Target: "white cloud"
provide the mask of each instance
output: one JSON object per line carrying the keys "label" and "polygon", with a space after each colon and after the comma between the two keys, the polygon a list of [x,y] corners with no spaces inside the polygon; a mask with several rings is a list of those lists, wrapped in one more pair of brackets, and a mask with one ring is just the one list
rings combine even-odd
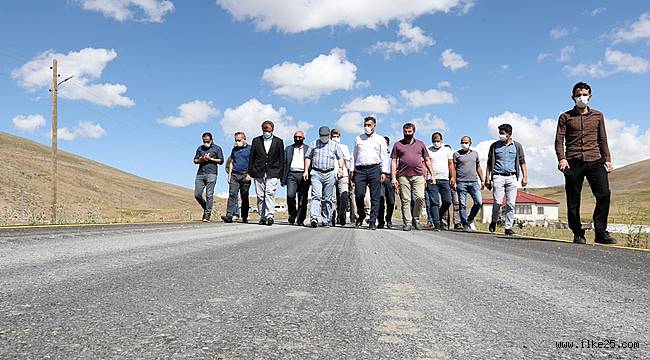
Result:
{"label": "white cloud", "polygon": [[540,53],[539,55],[538,53],[537,60],[538,62],[542,62],[548,58],[550,58],[554,56],[550,53]]}
{"label": "white cloud", "polygon": [[71,130],[66,127],[59,128],[57,133],[59,139],[66,141],[70,141],[74,140],[78,138],[86,138],[97,139],[102,137],[107,134],[100,124],[87,121],[81,121],[75,128]]}
{"label": "white cloud", "polygon": [[383,0],[359,0],[353,1],[325,0],[278,0],[274,1],[262,0],[217,0],[218,4],[225,9],[236,19],[241,21],[249,19],[253,21],[258,29],[267,30],[274,28],[284,32],[293,33],[326,27],[342,25],[354,28],[361,27],[376,28],[377,25],[386,24],[393,20],[414,19],[422,15],[443,12],[447,13],[454,9],[467,13],[471,7],[474,1],[452,0],[413,0],[405,1]]}
{"label": "white cloud", "polygon": [[117,57],[115,50],[86,48],[76,52],[72,51],[67,54],[55,53],[49,50],[37,56],[17,69],[12,70],[12,76],[23,88],[32,91],[51,87],[52,72],[50,68],[52,64],[52,59],[57,59],[59,72],[64,77],[74,75],[73,80],[63,84],[59,89],[59,96],[73,100],[84,100],[107,107],[118,106],[130,107],[136,104],[133,100],[123,95],[127,90],[126,85],[106,83],[100,84],[91,82],[100,78],[108,63]]}
{"label": "white cloud", "polygon": [[373,95],[363,98],[356,98],[341,107],[339,111],[344,113],[353,112],[361,112],[379,114],[386,114],[390,112],[393,104],[395,103],[395,99],[390,97],[386,97],[379,95]]}
{"label": "white cloud", "polygon": [[298,100],[314,100],[338,90],[351,90],[355,85],[357,67],[346,58],[345,49],[333,48],[329,55],[321,54],[310,62],[301,65],[289,62],[275,65],[271,68],[264,70],[262,78],[273,86],[275,94],[282,95]]}
{"label": "white cloud", "polygon": [[412,118],[410,122],[416,125],[416,130],[420,135],[420,137],[426,137],[430,136],[429,132],[430,133],[434,131],[444,131],[448,129],[444,121],[440,118],[427,112],[426,116],[420,117]]}
{"label": "white cloud", "polygon": [[556,27],[551,30],[549,36],[554,39],[559,39],[567,36],[577,31],[576,27],[571,28],[561,27]]}
{"label": "white cloud", "polygon": [[131,20],[147,22],[162,22],[165,15],[173,11],[174,7],[172,1],[166,0],[75,0],[80,3],[83,9],[102,13],[106,17],[122,22],[127,20]]}
{"label": "white cloud", "polygon": [[[563,176],[557,169],[557,159],[554,148],[554,143],[557,119],[548,119],[540,120],[536,117],[529,118],[517,113],[507,111],[499,115],[490,117],[487,122],[488,131],[494,140],[483,141],[475,146],[481,157],[482,161],[486,161],[489,147],[498,137],[498,125],[508,123],[513,126],[513,138],[522,144],[526,157],[531,187],[540,187],[557,185],[563,183]],[[625,123],[624,121],[606,119],[606,124],[608,135],[608,143],[615,167],[620,167],[650,157],[650,127],[643,132],[638,125]]]}
{"label": "white cloud", "polygon": [[433,38],[425,34],[423,30],[420,27],[414,26],[410,23],[403,21],[399,25],[398,34],[401,40],[393,42],[378,42],[371,48],[371,52],[382,52],[386,58],[390,58],[392,54],[400,53],[404,55],[420,52],[423,48],[431,46],[435,44]]}
{"label": "white cloud", "polygon": [[40,128],[45,126],[46,122],[43,116],[39,114],[33,115],[21,115],[15,116],[12,120],[15,128],[22,131],[30,132],[34,132]]}
{"label": "white cloud", "polygon": [[351,134],[362,134],[364,130],[363,129],[363,122],[364,116],[359,112],[352,112],[341,115],[336,124],[337,128]]}
{"label": "white cloud", "polygon": [[460,54],[456,53],[451,49],[445,49],[441,55],[441,61],[444,67],[450,68],[453,71],[466,67],[469,63],[463,59],[463,58]]}
{"label": "white cloud", "polygon": [[604,7],[599,7],[592,10],[588,13],[592,16],[596,16],[606,11],[606,8]]}
{"label": "white cloud", "polygon": [[614,44],[622,42],[635,42],[641,40],[645,40],[650,41],[650,12],[646,12],[641,15],[638,20],[631,24],[628,28],[615,30],[611,36],[613,40]]}
{"label": "white cloud", "polygon": [[568,45],[560,49],[560,54],[558,58],[558,61],[562,62],[566,62],[570,60],[572,55],[575,51],[575,47],[571,45]]}
{"label": "white cloud", "polygon": [[502,64],[500,67],[500,68],[502,71],[506,71],[509,70],[509,64]]}
{"label": "white cloud", "polygon": [[445,88],[450,87],[452,86],[451,82],[447,81],[440,81],[442,82],[438,82],[437,87],[440,88]]}
{"label": "white cloud", "polygon": [[290,139],[296,130],[301,130],[305,132],[313,126],[305,121],[301,121],[295,122],[292,117],[287,115],[284,107],[275,110],[271,104],[263,104],[258,100],[253,98],[235,108],[229,108],[225,110],[221,122],[221,126],[224,133],[227,137],[231,137],[234,132],[239,131],[244,131],[247,135],[249,143],[252,138],[261,134],[261,123],[266,120],[272,120],[275,125],[274,134],[279,137],[285,139]]}
{"label": "white cloud", "polygon": [[618,73],[626,73],[642,74],[648,71],[650,64],[646,59],[616,50],[607,48],[605,52],[605,59],[596,63],[590,64],[581,63],[573,66],[564,66],[564,70],[571,76],[588,76],[600,78],[612,75]]}
{"label": "white cloud", "polygon": [[405,90],[401,90],[400,94],[403,98],[407,100],[408,104],[413,107],[419,107],[431,105],[447,104],[451,104],[455,102],[455,100],[452,94],[448,92],[434,89],[430,89],[425,91],[417,90],[409,91]]}
{"label": "white cloud", "polygon": [[181,104],[178,108],[179,112],[179,116],[170,116],[159,120],[159,123],[167,125],[171,127],[185,127],[197,123],[205,123],[212,117],[216,116],[219,114],[218,110],[214,108],[211,102],[196,100],[192,102]]}

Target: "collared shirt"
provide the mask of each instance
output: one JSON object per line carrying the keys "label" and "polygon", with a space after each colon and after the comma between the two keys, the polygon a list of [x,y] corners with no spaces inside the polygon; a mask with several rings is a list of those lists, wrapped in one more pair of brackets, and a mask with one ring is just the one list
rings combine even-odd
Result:
{"label": "collared shirt", "polygon": [[268,155],[271,145],[272,145],[273,135],[272,137],[268,139],[264,139],[263,137],[265,151]]}
{"label": "collared shirt", "polygon": [[403,139],[399,141],[395,144],[391,153],[391,159],[397,159],[398,163],[396,173],[398,177],[405,176],[424,176],[425,172],[423,164],[423,160],[429,159],[429,155],[426,146],[422,141],[415,139],[409,142]]}
{"label": "collared shirt", "polygon": [[[450,176],[449,167],[449,160],[453,160],[453,150],[447,145],[443,144],[440,148],[437,149],[432,145],[427,148],[432,163],[432,167],[434,172],[433,178],[437,180],[448,180]],[[430,174],[428,174],[428,178],[430,178]]]}
{"label": "collared shirt", "polygon": [[390,169],[385,167],[385,160],[388,156],[387,144],[383,136],[375,133],[370,136],[363,134],[356,137],[355,142],[355,146],[353,151],[353,155],[355,162],[354,166],[361,166],[374,165],[378,164],[382,165],[382,172],[389,173]]}
{"label": "collared shirt", "polygon": [[296,147],[295,145],[293,149],[293,154],[292,161],[290,166],[290,170],[293,171],[304,171],[304,146]]}
{"label": "collared shirt", "polygon": [[561,114],[558,120],[555,143],[555,149],[558,160],[567,159],[567,160],[578,159],[585,161],[594,161],[602,158],[607,162],[611,161],[610,151],[608,145],[604,116],[601,112],[594,109],[588,108],[587,113],[582,114],[574,108]]}
{"label": "collared shirt", "polygon": [[517,152],[516,147],[514,141],[510,141],[509,143],[505,143],[502,141],[498,141],[495,145],[494,150],[495,160],[494,167],[492,171],[495,174],[516,173],[515,165],[515,161],[517,156]]}
{"label": "collared shirt", "polygon": [[[352,165],[352,154],[351,154],[348,146],[344,144],[339,144],[343,157],[344,162],[343,175],[342,177],[349,177],[348,172]],[[339,161],[335,162],[335,171],[338,172],[338,162]]]}
{"label": "collared shirt", "polygon": [[330,170],[335,168],[335,162],[339,159],[343,159],[343,154],[339,145],[339,144],[331,140],[326,143],[321,142],[319,138],[313,142],[306,157],[311,159],[313,168],[320,170]]}
{"label": "collared shirt", "polygon": [[390,158],[391,151],[387,148],[386,155],[382,164],[382,173],[383,173],[387,175],[391,175],[392,167],[391,156]]}
{"label": "collared shirt", "polygon": [[[221,147],[213,143],[212,142],[210,147],[206,149],[202,145],[197,148],[194,159],[198,159],[208,153],[212,159],[223,159],[223,153]],[[197,175],[218,174],[218,165],[210,161],[201,163],[198,168]]]}
{"label": "collared shirt", "polygon": [[466,151],[461,149],[457,151],[453,154],[453,158],[456,169],[457,181],[476,181],[479,179],[477,171],[476,164],[480,164],[480,159],[479,155],[477,151],[471,149]]}
{"label": "collared shirt", "polygon": [[249,144],[245,144],[245,146],[241,147],[233,147],[230,157],[232,161],[232,171],[235,173],[247,173],[250,157],[251,151],[251,147]]}

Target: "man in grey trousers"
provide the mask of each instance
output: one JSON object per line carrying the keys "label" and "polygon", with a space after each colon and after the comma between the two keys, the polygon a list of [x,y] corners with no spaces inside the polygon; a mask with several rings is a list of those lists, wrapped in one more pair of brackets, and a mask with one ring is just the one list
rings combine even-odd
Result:
{"label": "man in grey trousers", "polygon": [[[213,201],[214,189],[216,184],[218,171],[218,165],[223,164],[224,161],[221,147],[213,143],[213,137],[211,133],[205,132],[202,136],[203,144],[197,148],[193,162],[199,166],[195,180],[195,187],[194,194],[195,198],[202,208],[203,212],[202,222],[206,222],[210,221],[213,205]],[[205,189],[205,199],[202,197]]]}

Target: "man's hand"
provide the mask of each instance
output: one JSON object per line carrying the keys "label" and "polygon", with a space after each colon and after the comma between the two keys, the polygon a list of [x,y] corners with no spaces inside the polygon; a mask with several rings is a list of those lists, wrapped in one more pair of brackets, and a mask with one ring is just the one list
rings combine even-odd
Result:
{"label": "man's hand", "polygon": [[436,184],[435,179],[431,178],[432,179],[427,179],[426,181],[428,185],[434,185]]}
{"label": "man's hand", "polygon": [[491,190],[492,186],[491,184],[491,180],[488,178],[486,178],[485,181],[485,188],[488,188],[486,189]]}
{"label": "man's hand", "polygon": [[480,190],[484,190],[485,188],[485,184],[482,182],[480,182]]}
{"label": "man's hand", "polygon": [[391,183],[392,183],[393,188],[397,190],[398,188],[399,190],[399,181],[397,179],[393,179]]}
{"label": "man's hand", "polygon": [[527,175],[525,178],[524,176],[521,183],[522,185],[522,187],[526,187],[528,184],[528,180]]}
{"label": "man's hand", "polygon": [[612,172],[614,170],[613,166],[611,162],[605,162],[605,167],[608,173]]}
{"label": "man's hand", "polygon": [[252,179],[250,175],[246,174],[245,180],[249,182],[253,180]]}
{"label": "man's hand", "polygon": [[450,186],[451,188],[455,188],[456,186],[456,180],[455,178],[451,178],[450,181]]}
{"label": "man's hand", "polygon": [[570,167],[567,160],[565,159],[561,159],[558,164],[558,169],[563,172],[567,169],[570,169]]}
{"label": "man's hand", "polygon": [[380,176],[380,182],[384,183],[383,182],[386,180],[386,176],[383,172]]}
{"label": "man's hand", "polygon": [[354,171],[349,171],[349,175],[350,181],[353,185],[354,183]]}
{"label": "man's hand", "polygon": [[306,169],[303,173],[303,178],[306,182],[308,180],[309,176],[309,174],[307,170]]}
{"label": "man's hand", "polygon": [[339,168],[337,172],[337,176],[339,179],[343,177],[343,169],[341,168]]}
{"label": "man's hand", "polygon": [[228,173],[227,180],[227,184],[230,184],[231,180],[231,175],[232,174]]}

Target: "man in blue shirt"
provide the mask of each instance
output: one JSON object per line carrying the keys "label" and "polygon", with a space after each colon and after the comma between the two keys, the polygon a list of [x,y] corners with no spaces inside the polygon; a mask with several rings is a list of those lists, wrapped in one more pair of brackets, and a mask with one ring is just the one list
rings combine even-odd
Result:
{"label": "man in blue shirt", "polygon": [[[315,228],[319,223],[323,226],[329,226],[332,213],[332,203],[336,178],[342,176],[344,165],[344,156],[338,143],[334,141],[330,141],[330,129],[325,126],[319,127],[319,139],[314,141],[308,151],[305,157],[305,163],[303,177],[306,180],[311,178],[312,194],[310,215],[311,217],[310,225]],[[338,175],[336,172],[336,162],[338,162]]]}
{"label": "man in blue shirt", "polygon": [[[486,170],[485,183],[486,188],[492,189],[493,199],[492,219],[489,228],[490,232],[495,232],[497,222],[501,214],[504,218],[505,235],[509,236],[516,235],[512,229],[516,202],[518,183],[520,175],[522,176],[522,187],[526,186],[528,182],[525,156],[522,145],[512,139],[512,126],[509,124],[503,124],[498,127],[500,139],[492,144],[489,150]],[[501,206],[505,194],[506,205],[501,212]]]}
{"label": "man in blue shirt", "polygon": [[241,219],[243,223],[247,223],[249,207],[249,191],[252,179],[248,174],[248,170],[251,148],[246,142],[246,136],[244,132],[235,132],[234,137],[235,143],[230,155],[230,161],[228,167],[228,173],[229,195],[226,214],[220,218],[225,222],[229,223],[233,222],[233,216],[238,213],[238,196],[241,196]]}
{"label": "man in blue shirt", "polygon": [[[203,145],[197,148],[193,162],[199,165],[195,181],[194,197],[203,209],[203,214],[202,221],[206,222],[210,221],[211,214],[213,206],[213,199],[214,189],[217,180],[218,166],[224,162],[222,150],[219,146],[213,143],[212,133],[206,132],[202,136]],[[205,189],[205,199],[202,197]]]}

